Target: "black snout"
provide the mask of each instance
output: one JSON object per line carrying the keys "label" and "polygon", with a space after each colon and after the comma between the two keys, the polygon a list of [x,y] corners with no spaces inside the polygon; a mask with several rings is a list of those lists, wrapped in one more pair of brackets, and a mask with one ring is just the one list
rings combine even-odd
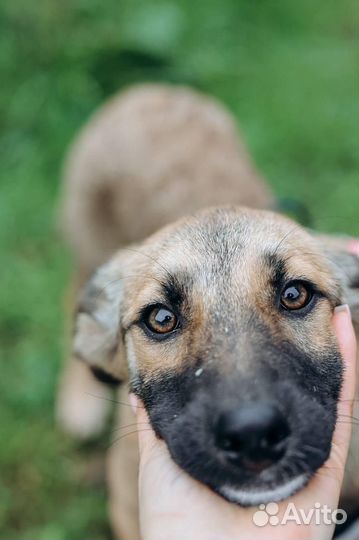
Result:
{"label": "black snout", "polygon": [[237,409],[228,411],[221,414],[215,426],[215,434],[217,447],[224,451],[227,458],[250,471],[259,472],[280,459],[284,454],[287,446],[290,430],[287,421],[278,409],[270,402],[263,401],[244,404]]}

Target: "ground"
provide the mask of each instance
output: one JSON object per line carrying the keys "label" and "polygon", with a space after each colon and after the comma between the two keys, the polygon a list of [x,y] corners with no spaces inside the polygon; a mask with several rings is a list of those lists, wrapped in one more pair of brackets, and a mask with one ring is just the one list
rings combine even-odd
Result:
{"label": "ground", "polygon": [[[0,305],[1,374],[0,379],[0,538],[50,540],[104,539],[112,537],[107,524],[104,487],[94,473],[98,449],[81,446],[61,434],[54,424],[54,397],[63,349],[63,297],[72,263],[56,229],[56,203],[64,153],[75,133],[92,112],[111,93],[136,80],[166,80],[190,84],[220,98],[235,115],[256,162],[280,198],[300,202],[308,209],[309,218],[295,205],[297,215],[319,230],[357,234],[357,84],[356,65],[357,13],[355,0],[252,1],[248,0],[157,0],[44,0],[36,4],[22,0],[3,0],[0,5],[0,124],[1,128],[0,215],[1,288]],[[106,448],[106,437],[99,445]]]}

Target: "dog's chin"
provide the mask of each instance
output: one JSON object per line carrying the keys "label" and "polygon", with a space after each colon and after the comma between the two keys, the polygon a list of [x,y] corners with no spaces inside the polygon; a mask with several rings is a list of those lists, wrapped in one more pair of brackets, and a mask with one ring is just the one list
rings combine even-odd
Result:
{"label": "dog's chin", "polygon": [[305,473],[293,478],[282,484],[270,489],[262,489],[258,488],[255,490],[242,490],[229,485],[225,485],[218,489],[217,488],[218,493],[231,502],[233,502],[245,507],[252,506],[257,506],[260,504],[266,504],[270,502],[278,502],[291,496],[304,487],[308,481],[310,476],[309,474]]}

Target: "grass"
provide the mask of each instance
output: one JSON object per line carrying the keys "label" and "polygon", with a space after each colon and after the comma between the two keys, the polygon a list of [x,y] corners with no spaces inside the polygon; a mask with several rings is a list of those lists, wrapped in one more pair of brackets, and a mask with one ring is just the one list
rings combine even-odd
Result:
{"label": "grass", "polygon": [[241,0],[156,1],[142,0],[80,0],[58,2],[45,0],[36,5],[25,0],[3,0],[0,5],[0,55],[1,77],[0,93],[1,159],[0,182],[0,249],[2,253],[0,307],[1,370],[0,385],[0,539],[50,540],[111,538],[106,517],[104,485],[88,477],[91,466],[97,459],[98,449],[83,449],[57,431],[53,418],[54,397],[63,349],[63,298],[71,261],[54,227],[62,158],[70,141],[90,113],[110,94],[129,83],[142,80],[165,80],[188,83],[220,98],[237,117],[254,158],[280,198],[293,198],[308,207],[314,228],[357,235],[357,126],[356,35],[357,19],[356,6],[353,0],[325,0],[294,2],[279,0],[272,2]]}

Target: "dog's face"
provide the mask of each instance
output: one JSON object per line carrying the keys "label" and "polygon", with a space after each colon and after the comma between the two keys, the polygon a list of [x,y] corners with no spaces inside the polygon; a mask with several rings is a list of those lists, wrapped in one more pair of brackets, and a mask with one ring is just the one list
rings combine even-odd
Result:
{"label": "dog's face", "polygon": [[288,219],[269,213],[237,208],[222,208],[204,211],[164,229],[140,246],[122,251],[96,275],[85,291],[78,318],[75,348],[84,359],[118,377],[123,377],[123,358],[126,356],[131,388],[143,401],[157,435],[164,439],[174,460],[191,475],[231,500],[250,505],[284,498],[303,486],[327,458],[330,450],[342,377],[342,362],[333,333],[331,320],[334,307],[343,301],[344,280],[353,279],[351,261],[356,264],[355,258],[343,253],[347,270],[342,276],[322,251],[318,240]]}

